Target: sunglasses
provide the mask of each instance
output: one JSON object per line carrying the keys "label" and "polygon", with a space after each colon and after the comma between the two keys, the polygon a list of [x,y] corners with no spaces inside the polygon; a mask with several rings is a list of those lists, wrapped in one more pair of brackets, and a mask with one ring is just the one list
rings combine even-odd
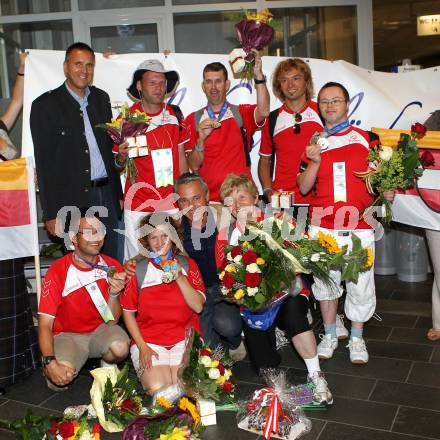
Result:
{"label": "sunglasses", "polygon": [[296,113],[294,117],[295,123],[293,127],[293,130],[295,134],[299,134],[301,131],[301,127],[300,123],[302,120],[302,116],[300,113]]}

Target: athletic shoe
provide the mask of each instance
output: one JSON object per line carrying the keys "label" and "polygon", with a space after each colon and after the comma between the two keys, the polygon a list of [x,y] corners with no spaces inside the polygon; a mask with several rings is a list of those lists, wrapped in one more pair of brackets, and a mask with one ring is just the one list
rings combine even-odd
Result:
{"label": "athletic shoe", "polygon": [[349,348],[350,356],[350,361],[354,364],[366,364],[369,359],[368,351],[367,351],[364,339],[362,338],[352,337],[347,346]]}
{"label": "athletic shoe", "polygon": [[333,356],[334,350],[337,348],[338,344],[338,340],[335,338],[331,338],[333,337],[329,334],[321,335],[323,334],[319,335],[319,336],[321,340],[317,347],[317,351],[319,359],[329,359]]}
{"label": "athletic shoe", "polygon": [[244,344],[242,340],[240,344],[236,349],[229,349],[229,354],[231,358],[234,362],[238,362],[243,360],[246,356],[247,352]]}
{"label": "athletic shoe", "polygon": [[314,387],[313,394],[314,394],[314,398],[317,403],[322,404],[331,405],[333,402],[333,398],[331,393],[328,387],[327,381],[325,379],[324,373],[320,371],[316,371],[312,376],[308,376],[308,382],[313,383]]}
{"label": "athletic shoe", "polygon": [[336,315],[336,331],[337,339],[339,340],[348,338],[349,334],[349,333],[348,329],[344,326],[344,315]]}

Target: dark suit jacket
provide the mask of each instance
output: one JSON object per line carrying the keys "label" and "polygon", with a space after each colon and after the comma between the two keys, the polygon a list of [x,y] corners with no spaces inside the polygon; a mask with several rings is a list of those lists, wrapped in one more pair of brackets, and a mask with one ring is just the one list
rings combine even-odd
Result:
{"label": "dark suit jacket", "polygon": [[[89,149],[86,139],[83,118],[78,102],[72,97],[64,84],[59,87],[40,96],[33,102],[31,110],[30,121],[42,207],[45,220],[55,219],[58,211],[61,207],[70,205],[85,208],[90,207],[90,160]],[[110,121],[112,116],[109,94],[91,85],[88,100],[87,112],[104,162],[111,187],[113,198],[108,209],[115,210],[120,216],[120,206],[119,201],[122,196],[119,172],[115,167],[111,141],[104,129],[96,128],[96,125]]]}

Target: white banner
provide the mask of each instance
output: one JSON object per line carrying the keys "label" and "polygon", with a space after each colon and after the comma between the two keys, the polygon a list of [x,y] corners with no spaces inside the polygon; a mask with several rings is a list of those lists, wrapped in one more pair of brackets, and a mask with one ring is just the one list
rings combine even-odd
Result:
{"label": "white banner", "polygon": [[[409,129],[412,123],[425,121],[431,113],[440,107],[440,68],[432,68],[401,74],[370,71],[343,61],[329,61],[317,59],[307,59],[312,71],[316,93],[327,81],[336,81],[345,85],[351,95],[350,122],[366,130],[375,127]],[[155,58],[161,60],[167,69],[177,70],[180,75],[180,85],[169,101],[180,106],[185,116],[205,105],[206,99],[201,89],[202,71],[206,64],[215,61],[223,62],[232,77],[227,55],[178,54],[173,52],[167,58],[162,54],[136,54],[114,55],[107,59],[100,54],[96,54],[96,62],[94,85],[108,92],[116,115],[121,102],[130,101],[125,91],[131,83],[133,73],[138,65],[146,59]],[[23,115],[23,156],[33,155],[33,147],[29,124],[30,107],[33,100],[44,92],[57,87],[64,81],[63,64],[64,52],[58,51],[31,50],[26,62],[25,91]],[[254,87],[232,78],[228,99],[233,104],[256,102]],[[273,96],[270,83],[272,73],[277,63],[285,58],[277,57],[263,57],[263,69],[268,78],[268,85],[271,95],[271,109],[280,106],[280,102]],[[256,170],[258,159],[258,137],[251,155],[254,178],[258,182]]]}

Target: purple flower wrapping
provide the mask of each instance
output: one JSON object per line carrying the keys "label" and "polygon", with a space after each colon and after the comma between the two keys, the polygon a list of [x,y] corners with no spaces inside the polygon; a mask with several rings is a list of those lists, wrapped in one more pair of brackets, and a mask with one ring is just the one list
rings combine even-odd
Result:
{"label": "purple flower wrapping", "polygon": [[111,127],[106,129],[109,136],[115,144],[119,145],[124,142],[127,137],[131,137],[141,135],[146,133],[149,125],[144,122],[133,122],[123,121],[121,129],[116,129]]}
{"label": "purple flower wrapping", "polygon": [[[249,20],[245,19],[236,24],[235,27],[238,39],[243,49],[248,53],[247,61],[253,61],[254,55],[249,51],[253,48],[260,50],[269,45],[273,39],[274,35],[274,29],[269,25],[263,21]],[[248,59],[250,55],[251,59]]]}

